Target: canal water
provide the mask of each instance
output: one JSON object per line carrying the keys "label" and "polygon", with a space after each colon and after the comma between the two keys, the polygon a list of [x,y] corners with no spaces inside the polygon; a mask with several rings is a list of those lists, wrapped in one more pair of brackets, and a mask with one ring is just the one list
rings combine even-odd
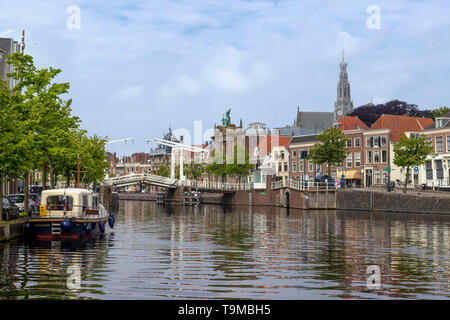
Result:
{"label": "canal water", "polygon": [[159,206],[152,202],[121,201],[114,232],[88,242],[29,242],[22,239],[0,244],[0,299],[252,299],[450,299],[450,216],[334,211],[305,211],[270,207],[226,207],[204,205],[200,208],[176,206]]}

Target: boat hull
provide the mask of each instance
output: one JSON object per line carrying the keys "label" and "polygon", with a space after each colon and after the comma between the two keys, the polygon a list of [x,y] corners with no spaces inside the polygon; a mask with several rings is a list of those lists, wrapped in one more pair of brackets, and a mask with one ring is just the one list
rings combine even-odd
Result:
{"label": "boat hull", "polygon": [[[70,227],[66,229],[63,229],[59,226],[64,219],[56,219],[46,220],[42,219],[34,220],[30,220],[26,231],[27,235],[32,237],[39,241],[43,241],[66,240],[64,239],[73,240],[83,239],[106,233],[110,228],[108,224],[107,218],[102,218],[104,219],[74,220],[70,221]],[[100,220],[105,224],[104,232],[101,232],[99,225]],[[92,229],[90,232],[86,232],[86,225],[91,225]]]}

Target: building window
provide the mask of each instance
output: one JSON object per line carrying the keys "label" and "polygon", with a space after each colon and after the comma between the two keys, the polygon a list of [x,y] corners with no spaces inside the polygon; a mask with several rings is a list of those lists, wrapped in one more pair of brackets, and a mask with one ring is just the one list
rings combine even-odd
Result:
{"label": "building window", "polygon": [[448,136],[447,137],[447,152],[450,152],[450,135]]}
{"label": "building window", "polygon": [[347,166],[347,168],[351,168],[353,163],[352,162],[352,153],[349,153],[348,157],[347,155],[347,162],[346,160]]}
{"label": "building window", "polygon": [[278,172],[281,172],[282,170],[282,165],[280,162],[278,165]]}
{"label": "building window", "polygon": [[355,147],[360,147],[360,138],[355,138],[354,141],[355,139],[354,144]]}
{"label": "building window", "polygon": [[367,151],[366,158],[366,164],[371,164],[372,162],[372,151]]}
{"label": "building window", "polygon": [[440,179],[444,179],[443,169],[442,164],[442,160],[435,160],[436,170],[436,175],[437,179],[442,180]]}
{"label": "building window", "polygon": [[284,160],[284,151],[281,151],[280,154],[282,160]]}
{"label": "building window", "polygon": [[443,152],[443,137],[441,136],[436,136],[435,140],[436,142],[436,152]]}
{"label": "building window", "polygon": [[373,147],[373,137],[367,137],[366,140],[366,147]]}
{"label": "building window", "polygon": [[300,160],[299,163],[299,172],[303,172],[304,170],[304,160]]}
{"label": "building window", "polygon": [[387,150],[382,150],[382,163],[386,163],[387,161]]}
{"label": "building window", "polygon": [[432,146],[432,138],[426,138],[426,141],[430,144],[428,145]]}
{"label": "building window", "polygon": [[313,162],[312,161],[308,161],[308,170],[309,172],[313,172],[314,168],[313,170]]}
{"label": "building window", "polygon": [[284,162],[284,171],[287,172],[288,170],[288,166],[287,162]]}
{"label": "building window", "polygon": [[360,156],[360,152],[355,152],[355,167],[360,167],[361,163]]}
{"label": "building window", "polygon": [[374,147],[379,147],[380,141],[380,137],[374,137],[374,142],[373,140]]}
{"label": "building window", "polygon": [[294,159],[295,157],[296,159],[297,153],[296,149],[295,151],[294,149],[292,153]]}
{"label": "building window", "polygon": [[386,136],[382,136],[381,139],[381,145],[384,146],[387,144],[387,137]]}
{"label": "building window", "polygon": [[349,149],[350,148],[352,147],[352,140],[350,137],[348,140],[347,138],[346,145]]}
{"label": "building window", "polygon": [[292,168],[293,172],[296,172],[297,170],[297,162],[295,161],[293,161],[293,165]]}
{"label": "building window", "polygon": [[426,161],[426,178],[427,180],[431,180],[433,179],[433,175],[432,162],[430,161]]}
{"label": "building window", "polygon": [[379,150],[374,150],[374,163],[379,163],[380,161],[380,159]]}
{"label": "building window", "polygon": [[375,169],[375,181],[374,183],[376,184],[380,184],[380,169]]}
{"label": "building window", "polygon": [[385,185],[388,181],[387,177],[387,173],[386,169],[383,169],[382,174],[383,185],[384,183]]}
{"label": "building window", "polygon": [[274,152],[275,159],[278,160],[279,158],[278,152]]}
{"label": "building window", "polygon": [[414,139],[418,139],[420,135],[418,134],[420,133],[411,133],[410,138]]}

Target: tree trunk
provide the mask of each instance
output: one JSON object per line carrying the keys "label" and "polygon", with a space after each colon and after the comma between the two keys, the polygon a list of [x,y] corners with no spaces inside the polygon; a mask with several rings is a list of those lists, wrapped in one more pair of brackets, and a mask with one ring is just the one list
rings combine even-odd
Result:
{"label": "tree trunk", "polygon": [[50,188],[53,189],[55,188],[54,181],[54,172],[52,163],[50,160],[49,164],[50,178]]}
{"label": "tree trunk", "polygon": [[47,164],[45,160],[43,163],[42,180],[42,190],[46,190],[47,182]]}
{"label": "tree trunk", "polygon": [[26,175],[25,173],[24,190],[24,212],[28,213],[27,214],[27,215],[29,214],[28,210],[29,198],[29,182],[28,184],[29,176],[29,172],[27,171]]}
{"label": "tree trunk", "polygon": [[70,186],[70,171],[68,168],[67,172],[66,181],[66,188],[69,188]]}
{"label": "tree trunk", "polygon": [[0,198],[2,202],[2,205],[0,207],[0,222],[2,221],[3,213],[3,176],[0,176]]}
{"label": "tree trunk", "polygon": [[405,179],[403,193],[405,193],[406,195],[407,191],[407,186],[409,179],[409,167],[407,167],[406,170]]}

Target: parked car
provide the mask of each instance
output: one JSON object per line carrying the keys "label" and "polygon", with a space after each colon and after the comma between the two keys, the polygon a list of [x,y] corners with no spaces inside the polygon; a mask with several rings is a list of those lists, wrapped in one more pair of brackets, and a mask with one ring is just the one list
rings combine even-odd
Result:
{"label": "parked car", "polygon": [[19,215],[19,208],[10,200],[6,197],[4,195],[2,203],[3,211],[2,218],[7,221],[11,219],[11,218],[15,218],[17,219]]}
{"label": "parked car", "polygon": [[[24,209],[25,195],[23,194],[14,194],[6,196],[19,208],[19,212],[21,212],[25,211]],[[37,205],[35,201],[32,200],[31,195],[28,199],[28,212],[35,212],[39,210],[39,206]]]}
{"label": "parked car", "polygon": [[319,186],[321,188],[326,188],[328,184],[328,188],[334,188],[334,179],[328,175],[324,174],[317,175],[314,181],[315,182],[315,186]]}

